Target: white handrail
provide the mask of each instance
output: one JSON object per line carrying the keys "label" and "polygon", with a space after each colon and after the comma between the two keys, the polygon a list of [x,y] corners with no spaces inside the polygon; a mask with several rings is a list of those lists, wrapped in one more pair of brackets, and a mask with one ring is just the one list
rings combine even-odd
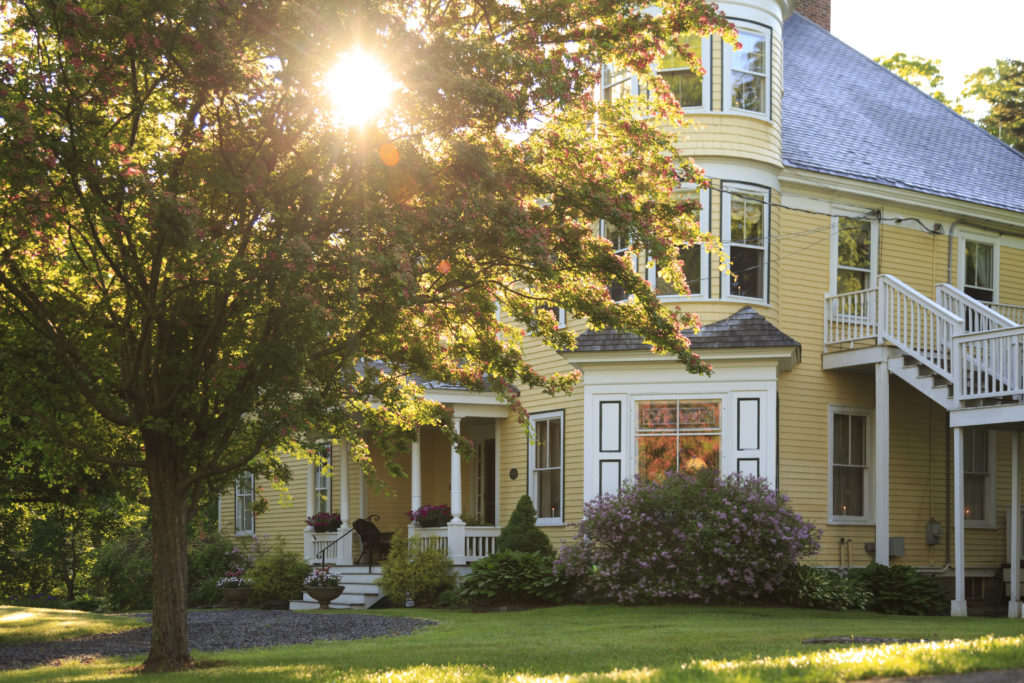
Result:
{"label": "white handrail", "polygon": [[881,275],[878,279],[878,324],[880,341],[888,341],[940,375],[951,381],[953,377],[952,336],[964,332],[964,319],[945,309],[891,275]]}
{"label": "white handrail", "polygon": [[1024,306],[1000,303],[991,303],[987,306],[992,309],[1017,325],[1024,325]]}
{"label": "white handrail", "polygon": [[965,330],[976,331],[982,331],[1015,327],[1019,324],[985,304],[946,283],[940,283],[935,286],[937,303],[965,319]]}
{"label": "white handrail", "polygon": [[1004,397],[1024,394],[1024,327],[1019,327],[958,335],[954,340],[954,353],[958,361],[954,381],[954,400],[961,401]]}

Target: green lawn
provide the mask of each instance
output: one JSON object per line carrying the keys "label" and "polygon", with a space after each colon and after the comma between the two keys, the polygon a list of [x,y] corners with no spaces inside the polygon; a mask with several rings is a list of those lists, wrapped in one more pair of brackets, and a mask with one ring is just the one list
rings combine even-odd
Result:
{"label": "green lawn", "polygon": [[[839,613],[791,609],[680,606],[633,608],[609,606],[571,606],[517,612],[476,614],[465,612],[421,610],[385,610],[374,614],[426,617],[439,623],[412,636],[193,655],[205,667],[180,675],[155,676],[152,680],[195,679],[239,682],[255,676],[267,680],[512,681],[708,681],[838,681],[869,677],[1024,667],[1024,619],[890,617],[865,613]],[[136,660],[110,660],[0,673],[0,679],[13,681],[102,680],[132,676],[130,668]],[[879,646],[813,646],[800,644],[804,638],[844,635],[934,639],[935,643]],[[48,619],[50,610],[20,610]],[[0,608],[0,625],[8,614],[18,608]],[[32,629],[32,617],[19,622]],[[53,627],[41,631],[52,636]],[[76,616],[75,623],[90,616]]]}

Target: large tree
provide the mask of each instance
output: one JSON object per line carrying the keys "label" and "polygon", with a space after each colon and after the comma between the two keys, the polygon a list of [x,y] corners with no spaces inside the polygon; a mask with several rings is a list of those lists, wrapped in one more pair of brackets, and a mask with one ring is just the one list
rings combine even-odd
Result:
{"label": "large tree", "polygon": [[976,72],[968,77],[964,95],[977,98],[987,102],[990,106],[989,111],[978,121],[984,128],[1018,150],[1024,153],[1024,60],[999,59],[994,67],[986,67]]}
{"label": "large tree", "polygon": [[[50,439],[75,436],[73,464],[140,468],[148,483],[155,558],[152,644],[144,669],[180,669],[191,664],[185,630],[185,522],[206,488],[222,486],[243,469],[272,470],[275,449],[317,433],[345,437],[365,460],[367,438],[393,446],[414,426],[448,419],[442,407],[422,401],[410,374],[494,392],[517,407],[514,386],[567,391],[576,376],[542,376],[523,357],[519,342],[523,329],[560,348],[574,343],[543,306],[560,305],[595,326],[633,330],[695,371],[705,370],[681,334],[695,319],[659,306],[650,285],[632,271],[632,256],[658,260],[667,279],[685,291],[677,245],[703,240],[691,216],[694,206],[673,193],[681,182],[704,182],[690,163],[678,157],[669,122],[682,122],[679,106],[649,67],[681,35],[728,31],[728,23],[700,0],[666,0],[660,12],[629,0],[348,0],[137,0],[26,0],[6,3],[0,46],[0,400],[5,413],[23,416]],[[326,79],[339,56],[358,46],[378,56],[401,85],[384,116],[367,126],[342,125],[333,114]],[[653,96],[596,104],[590,95],[603,62],[644,73]],[[633,251],[622,257],[592,229],[603,218],[625,229]],[[633,296],[616,305],[606,291],[613,280]]]}

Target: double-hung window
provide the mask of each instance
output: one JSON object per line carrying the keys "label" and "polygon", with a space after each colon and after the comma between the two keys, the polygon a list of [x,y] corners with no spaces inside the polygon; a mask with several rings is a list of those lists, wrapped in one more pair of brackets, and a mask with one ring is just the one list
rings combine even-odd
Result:
{"label": "double-hung window", "polygon": [[[707,298],[709,293],[708,270],[708,253],[701,244],[678,245],[677,257],[683,264],[683,271],[689,290],[690,296],[696,298]],[[659,297],[677,297],[681,294],[663,278],[658,264],[652,262],[648,274],[648,280],[655,283],[656,292]],[[682,200],[699,200],[702,206],[707,206],[707,191],[699,191],[695,189],[682,191],[678,198]],[[702,232],[707,231],[703,218],[705,213],[698,209],[693,216],[698,222]]]}
{"label": "double-hung window", "polygon": [[530,490],[531,496],[537,507],[538,524],[543,525],[561,524],[563,516],[563,460],[564,446],[563,411],[532,415],[531,421],[530,462]]}
{"label": "double-hung window", "polygon": [[721,438],[722,434],[721,399],[654,399],[637,401],[635,405],[636,424],[637,464],[641,479],[657,481],[672,471],[712,468],[721,470]]}
{"label": "double-hung window", "polygon": [[991,527],[994,523],[995,503],[994,478],[994,434],[985,429],[965,429],[963,433],[964,497],[964,522],[969,526]]}
{"label": "double-hung window", "polygon": [[768,274],[768,240],[770,232],[769,190],[749,186],[725,184],[722,191],[723,227],[722,241],[731,264],[722,288],[731,296],[750,299],[767,300]]}
{"label": "double-hung window", "polygon": [[833,269],[832,294],[843,294],[872,288],[877,270],[877,222],[869,219],[839,216],[833,217],[832,246]]}
{"label": "double-hung window", "polygon": [[[611,242],[616,254],[621,257],[625,257],[629,249],[628,237],[625,231],[613,224],[607,221],[602,219],[599,226],[600,236]],[[622,283],[614,282],[609,286],[609,293],[613,301],[622,301],[628,299],[629,295],[621,284]]]}
{"label": "double-hung window", "polygon": [[634,93],[635,76],[627,69],[621,68],[617,68],[611,65],[604,65],[602,69],[602,88],[601,95],[603,100],[611,102]]}
{"label": "double-hung window", "polygon": [[250,535],[254,533],[254,514],[253,507],[255,500],[254,474],[247,472],[239,476],[235,482],[234,498],[235,530],[236,535]]}
{"label": "double-hung window", "polygon": [[704,109],[710,99],[710,79],[706,79],[698,72],[691,68],[683,53],[689,51],[703,66],[705,56],[709,51],[710,41],[697,36],[684,36],[679,39],[679,49],[666,54],[656,67],[657,72],[666,82],[672,94],[684,109]]}
{"label": "double-hung window", "polygon": [[320,445],[318,462],[314,465],[314,508],[316,512],[330,512],[331,508],[330,489],[331,480],[329,474],[331,466],[332,452],[332,444],[326,443]]}
{"label": "double-hung window", "polygon": [[980,301],[989,302],[997,301],[997,277],[998,255],[996,240],[992,239],[964,237],[962,259],[963,265],[962,286],[965,293]]}
{"label": "double-hung window", "polygon": [[830,505],[829,510],[829,523],[870,523],[872,518],[872,500],[871,496],[872,476],[871,464],[872,458],[870,436],[871,411],[839,407],[830,407],[829,480]]}
{"label": "double-hung window", "polygon": [[728,62],[726,95],[729,99],[729,110],[764,115],[769,115],[770,104],[771,34],[767,29],[740,26],[737,31],[741,47],[732,51],[726,50]]}

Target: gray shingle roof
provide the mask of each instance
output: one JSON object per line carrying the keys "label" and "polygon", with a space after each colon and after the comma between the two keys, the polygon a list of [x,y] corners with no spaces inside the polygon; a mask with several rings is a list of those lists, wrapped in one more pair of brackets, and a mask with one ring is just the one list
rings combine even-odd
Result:
{"label": "gray shingle roof", "polygon": [[[691,340],[691,348],[695,350],[710,349],[782,347],[800,347],[799,343],[779,330],[751,307],[747,306],[727,318],[704,326],[699,334],[686,334]],[[582,352],[650,350],[649,346],[636,334],[614,330],[590,330],[579,335],[575,351]]]}
{"label": "gray shingle roof", "polygon": [[782,110],[783,165],[937,195],[1024,213],[1024,156],[852,48],[801,15],[793,13],[784,25],[784,92]]}

